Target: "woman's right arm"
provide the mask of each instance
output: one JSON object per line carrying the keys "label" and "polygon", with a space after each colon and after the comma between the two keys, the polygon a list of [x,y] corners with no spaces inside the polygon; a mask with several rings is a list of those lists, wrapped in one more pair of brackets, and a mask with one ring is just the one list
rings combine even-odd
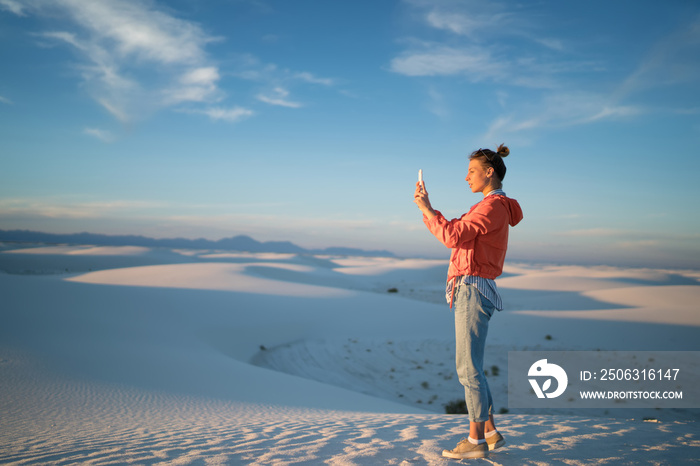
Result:
{"label": "woman's right arm", "polygon": [[424,189],[424,183],[422,187],[420,182],[416,182],[416,189],[414,193],[414,201],[418,206],[421,211],[425,217],[429,220],[433,219],[437,214],[435,210],[431,206],[428,195],[427,190]]}

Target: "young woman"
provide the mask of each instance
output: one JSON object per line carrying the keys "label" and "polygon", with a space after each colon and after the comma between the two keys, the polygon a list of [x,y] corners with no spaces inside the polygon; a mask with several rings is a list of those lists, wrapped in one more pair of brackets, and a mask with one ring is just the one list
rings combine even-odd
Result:
{"label": "young woman", "polygon": [[509,149],[501,144],[495,152],[488,149],[479,149],[471,154],[466,180],[473,193],[482,193],[484,198],[461,217],[449,221],[439,212],[432,208],[424,183],[417,183],[414,195],[414,201],[422,211],[424,222],[433,235],[452,251],[448,271],[446,296],[455,315],[456,355],[456,366],[460,382],[465,388],[465,399],[470,420],[470,436],[463,440],[452,450],[444,450],[442,455],[451,458],[475,458],[488,456],[488,451],[505,445],[505,441],[495,426],[492,412],[493,408],[492,398],[483,369],[484,351],[489,321],[495,309],[502,310],[501,299],[494,281],[502,272],[507,247],[509,226],[516,226],[523,218],[522,211],[517,201],[506,196],[502,189],[502,181],[506,173],[506,167],[503,160],[509,153]]}

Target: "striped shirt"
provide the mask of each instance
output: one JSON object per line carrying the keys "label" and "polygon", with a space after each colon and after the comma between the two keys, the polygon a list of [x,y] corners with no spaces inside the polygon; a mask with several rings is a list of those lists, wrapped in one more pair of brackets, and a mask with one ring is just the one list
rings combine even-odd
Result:
{"label": "striped shirt", "polygon": [[[480,293],[480,294],[491,302],[497,310],[501,311],[503,309],[502,300],[496,284],[494,280],[472,275],[465,275],[463,276],[455,277],[454,279],[447,282],[446,293],[446,299],[448,303],[452,303],[453,296],[452,292],[455,285],[458,287],[462,284],[468,284],[474,286]],[[505,192],[499,188],[486,194],[485,198],[490,195],[501,195],[505,196]]]}

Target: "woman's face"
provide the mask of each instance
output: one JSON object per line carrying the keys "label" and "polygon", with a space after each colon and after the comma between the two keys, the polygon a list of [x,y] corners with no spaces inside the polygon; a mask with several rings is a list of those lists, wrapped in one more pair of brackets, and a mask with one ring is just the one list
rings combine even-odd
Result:
{"label": "woman's face", "polygon": [[490,167],[486,170],[479,159],[471,159],[469,165],[466,180],[470,187],[473,193],[482,192],[482,194],[486,188],[490,189],[491,176],[486,174],[494,169]]}

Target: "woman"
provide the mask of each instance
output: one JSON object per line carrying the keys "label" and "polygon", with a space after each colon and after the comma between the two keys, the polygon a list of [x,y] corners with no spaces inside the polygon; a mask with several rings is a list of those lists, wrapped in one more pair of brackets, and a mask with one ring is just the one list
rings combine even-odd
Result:
{"label": "woman", "polygon": [[422,211],[424,222],[433,235],[447,247],[452,249],[447,280],[447,299],[455,314],[456,354],[456,364],[459,380],[465,388],[465,399],[470,419],[470,437],[461,441],[454,450],[443,450],[443,456],[454,458],[475,458],[488,456],[488,451],[502,446],[506,442],[496,428],[492,413],[493,405],[491,395],[483,369],[484,351],[489,321],[495,309],[502,310],[502,304],[494,279],[501,274],[507,247],[509,226],[515,226],[523,218],[521,208],[516,200],[506,197],[501,188],[507,169],[502,159],[510,153],[507,147],[500,145],[495,152],[488,149],[479,149],[471,154],[466,180],[473,193],[482,193],[484,198],[460,218],[447,221],[441,213],[432,208],[424,183],[417,183],[413,200]]}

